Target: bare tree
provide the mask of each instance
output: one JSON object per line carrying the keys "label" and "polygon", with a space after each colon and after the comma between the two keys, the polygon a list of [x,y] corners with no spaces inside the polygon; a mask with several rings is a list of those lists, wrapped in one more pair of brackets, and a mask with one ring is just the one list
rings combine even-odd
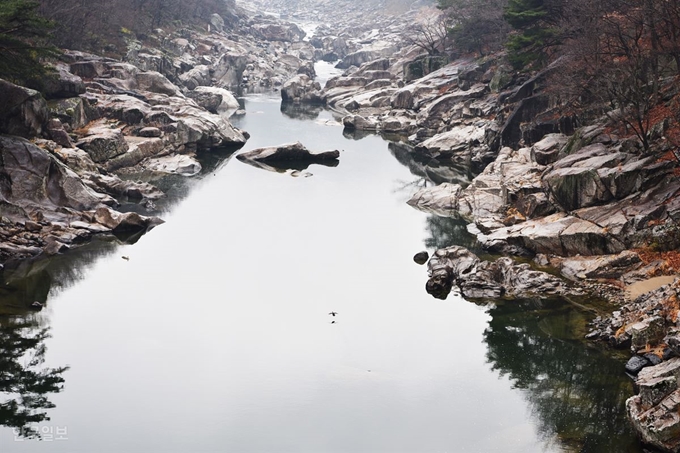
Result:
{"label": "bare tree", "polygon": [[[565,8],[561,31],[564,42],[559,52],[564,58],[563,70],[558,73],[562,93],[585,106],[592,107],[594,102],[608,112],[611,119],[622,124],[638,138],[646,150],[650,148],[651,111],[658,106],[660,99],[660,83],[664,76],[672,74],[677,70],[678,52],[674,34],[680,32],[673,17],[675,2],[652,0],[605,0],[598,2],[586,0],[575,0]],[[663,10],[667,12],[662,20]]]}
{"label": "bare tree", "polygon": [[439,0],[439,6],[449,18],[451,23],[449,38],[458,49],[468,52],[476,52],[483,56],[486,53],[495,51],[503,47],[509,30],[508,23],[504,20],[503,16],[508,0]]}
{"label": "bare tree", "polygon": [[432,56],[444,53],[449,49],[449,31],[451,24],[451,20],[447,15],[439,13],[433,16],[430,16],[422,21],[417,23],[411,28],[407,42],[420,48]]}

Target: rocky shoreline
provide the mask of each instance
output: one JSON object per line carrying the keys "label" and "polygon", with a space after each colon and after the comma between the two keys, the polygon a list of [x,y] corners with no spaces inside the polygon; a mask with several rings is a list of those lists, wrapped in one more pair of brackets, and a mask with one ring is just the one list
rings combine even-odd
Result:
{"label": "rocky shoreline", "polygon": [[[433,215],[463,219],[483,252],[502,258],[482,259],[463,247],[453,246],[435,251],[428,263],[427,291],[435,297],[446,298],[454,286],[465,298],[476,300],[561,297],[604,298],[611,308],[595,318],[586,339],[619,348],[630,348],[632,356],[628,369],[641,391],[627,402],[627,412],[643,441],[665,451],[680,451],[680,426],[677,377],[678,293],[680,280],[632,299],[625,290],[629,285],[662,275],[677,276],[673,251],[679,247],[680,192],[679,163],[672,142],[664,136],[669,123],[663,118],[649,129],[653,146],[646,151],[638,139],[621,133],[607,116],[586,121],[559,113],[558,102],[542,89],[553,67],[531,78],[511,71],[501,54],[484,58],[434,59],[413,46],[402,46],[390,56],[377,55],[370,61],[352,65],[340,76],[329,80],[324,89],[303,78],[292,79],[282,88],[283,99],[303,103],[322,103],[344,114],[345,130],[401,135],[400,147],[416,157],[426,169],[458,169],[457,175],[437,180],[414,193],[408,204]],[[678,96],[677,86],[665,86],[664,102],[669,106]]]}
{"label": "rocky shoreline", "polygon": [[[11,266],[23,260],[62,253],[99,235],[145,232],[160,223],[154,204],[166,194],[149,182],[133,181],[132,174],[196,176],[202,169],[196,153],[243,147],[249,135],[229,124],[230,114],[243,114],[233,92],[279,91],[284,103],[324,105],[342,114],[345,131],[390,134],[401,151],[413,156],[429,183],[412,195],[408,203],[415,208],[442,217],[462,219],[488,259],[456,244],[434,251],[428,263],[427,291],[435,297],[446,298],[454,287],[471,300],[561,297],[606,298],[612,311],[595,317],[587,339],[630,350],[633,356],[627,367],[641,391],[627,401],[627,412],[644,441],[665,451],[680,451],[679,387],[680,367],[679,280],[635,298],[627,297],[626,286],[660,275],[676,276],[675,261],[662,253],[680,247],[680,165],[671,142],[664,136],[668,124],[662,119],[650,129],[652,148],[646,151],[638,140],[617,130],[607,117],[584,119],[560,113],[559,102],[543,89],[553,67],[532,76],[512,71],[501,54],[477,58],[465,56],[430,56],[404,38],[410,23],[436,13],[417,2],[393,1],[391,14],[380,1],[358,6],[352,3],[252,2],[236,9],[231,17],[212,16],[205,29],[158,30],[143,42],[131,40],[123,62],[77,51],[65,51],[43,93],[0,80],[0,97],[9,101],[0,115],[0,265]],[[311,162],[336,165],[337,151],[311,155],[300,143],[279,149],[267,147],[239,157],[246,163],[274,171],[294,168],[300,172]],[[345,72],[322,87],[315,80],[314,61],[334,61]],[[310,17],[322,18],[308,40],[301,21]],[[143,214],[119,209],[121,199],[133,200]],[[680,97],[676,85],[663,92],[668,105]],[[252,12],[276,8],[281,17]],[[302,154],[307,163],[299,167],[283,161],[298,160]]]}

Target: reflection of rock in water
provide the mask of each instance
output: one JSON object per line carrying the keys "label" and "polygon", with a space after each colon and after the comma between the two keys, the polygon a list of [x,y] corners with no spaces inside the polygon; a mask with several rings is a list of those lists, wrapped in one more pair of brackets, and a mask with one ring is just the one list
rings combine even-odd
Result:
{"label": "reflection of rock in water", "polygon": [[261,169],[277,172],[284,172],[287,170],[293,170],[302,171],[308,168],[312,164],[317,164],[335,168],[338,164],[340,152],[336,150],[320,152],[311,152],[300,142],[279,145],[259,148],[239,154],[236,158],[240,161]]}
{"label": "reflection of rock in water", "polygon": [[403,143],[391,142],[388,146],[391,153],[402,165],[406,166],[413,175],[424,178],[428,181],[438,185],[446,182],[459,184],[463,187],[469,185],[472,176],[469,168],[457,166],[452,162],[442,162],[435,159],[424,157],[414,152],[412,147]]}
{"label": "reflection of rock in water", "polygon": [[377,133],[369,131],[359,130],[344,129],[343,132],[343,137],[350,140],[360,140],[371,135],[375,135]]}
{"label": "reflection of rock in water", "polygon": [[25,319],[0,316],[0,377],[0,426],[14,428],[20,437],[40,437],[37,424],[49,419],[46,410],[56,406],[47,398],[50,393],[59,393],[63,388],[64,379],[62,375],[69,367],[51,368],[42,368],[46,351],[44,340],[49,337],[47,328],[39,328],[36,323]]}
{"label": "reflection of rock in water", "polygon": [[[451,163],[446,165],[434,159],[424,159],[413,151],[412,147],[403,143],[391,142],[388,147],[392,155],[396,158],[398,162],[407,167],[412,174],[422,179],[425,185],[429,183],[437,185],[444,183],[457,183],[464,187],[469,184],[471,176],[468,169],[457,167]],[[455,245],[459,245],[474,251],[477,249],[476,237],[467,231],[468,222],[458,217],[443,217],[432,215],[427,218],[427,229],[429,233],[429,237],[425,239],[425,247],[439,249]],[[410,184],[411,187],[418,184]]]}
{"label": "reflection of rock in water", "polygon": [[17,268],[6,268],[0,271],[0,316],[11,314],[25,314],[33,302],[37,301],[45,305],[49,295],[53,295],[59,289],[71,286],[85,277],[85,270],[91,267],[91,264],[103,256],[113,253],[120,242],[117,238],[111,236],[106,239],[102,238],[70,251],[66,254],[41,259],[20,261]]}
{"label": "reflection of rock in water", "polygon": [[461,246],[473,251],[477,251],[477,241],[476,236],[468,232],[467,227],[468,222],[458,217],[443,217],[432,215],[427,218],[427,231],[430,235],[425,240],[425,246],[429,248],[440,249],[455,245]]}
{"label": "reflection of rock in water", "polygon": [[118,199],[121,203],[120,212],[135,212],[145,215],[167,212],[174,206],[187,197],[197,182],[209,175],[211,176],[229,163],[235,153],[241,146],[215,148],[197,153],[196,157],[202,168],[199,174],[191,177],[187,177],[179,174],[173,174],[155,171],[137,171],[133,169],[125,169],[119,174],[122,179],[150,183],[165,193],[165,197],[154,202],[151,210],[147,205],[139,204],[134,200]]}
{"label": "reflection of rock in water", "polygon": [[301,161],[281,161],[265,163],[253,160],[246,159],[240,160],[242,162],[257,168],[278,173],[285,173],[289,170],[302,171],[306,170],[309,166],[315,164],[330,167],[336,167],[340,164],[338,160],[332,160],[315,162]]}
{"label": "reflection of rock in water", "polygon": [[583,338],[586,318],[566,303],[556,300],[550,301],[528,300],[503,304],[490,309],[491,321],[484,335],[488,347],[487,358],[493,369],[510,378],[514,387],[522,390],[529,403],[541,435],[547,440],[556,436],[570,451],[601,453],[641,451],[624,411],[624,401],[632,392],[632,385],[622,372],[622,363],[607,356],[599,350],[586,348],[578,339]]}
{"label": "reflection of rock in water", "polygon": [[281,102],[281,112],[286,116],[293,119],[308,120],[316,120],[324,108],[320,105],[298,104],[287,102]]}

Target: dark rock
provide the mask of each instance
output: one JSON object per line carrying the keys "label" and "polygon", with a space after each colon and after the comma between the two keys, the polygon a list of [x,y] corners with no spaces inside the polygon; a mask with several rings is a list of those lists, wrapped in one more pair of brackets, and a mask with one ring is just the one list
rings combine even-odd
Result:
{"label": "dark rock", "polygon": [[668,348],[664,348],[662,355],[662,360],[665,361],[678,356],[672,349],[667,347]]}
{"label": "dark rock", "polygon": [[97,77],[101,77],[105,74],[106,70],[104,62],[100,60],[91,60],[87,61],[80,61],[70,64],[70,72],[75,75],[82,78],[88,79],[92,79]]}
{"label": "dark rock", "polygon": [[445,66],[449,62],[447,57],[441,56],[424,56],[426,57],[421,57],[404,65],[404,81],[409,82],[418,79],[435,71]]}
{"label": "dark rock", "polygon": [[0,79],[0,97],[2,104],[0,111],[0,133],[25,137],[27,138],[41,135],[48,119],[47,105],[41,94],[37,91],[22,87]]}
{"label": "dark rock", "polygon": [[651,353],[647,353],[642,356],[649,361],[652,366],[660,364],[663,360],[658,355]]}
{"label": "dark rock", "polygon": [[648,359],[642,356],[636,356],[631,357],[628,361],[625,366],[625,370],[632,375],[636,375],[644,368],[652,365]]}
{"label": "dark rock", "polygon": [[69,72],[68,68],[63,65],[57,65],[54,72],[49,74],[41,81],[42,91],[47,99],[60,98],[67,98],[76,97],[81,94],[85,93],[86,89],[85,85],[80,77]]}
{"label": "dark rock", "polygon": [[664,338],[664,343],[665,341],[668,346],[668,347],[676,356],[680,356],[680,334],[673,334]]}
{"label": "dark rock", "polygon": [[413,260],[418,264],[422,265],[426,263],[429,258],[429,254],[427,251],[423,251],[414,255]]}
{"label": "dark rock", "polygon": [[248,160],[252,160],[267,163],[287,162],[296,161],[302,161],[315,163],[338,160],[339,156],[339,151],[330,151],[318,153],[312,153],[299,142],[294,143],[270,147],[257,149],[237,155],[238,159],[243,161]]}

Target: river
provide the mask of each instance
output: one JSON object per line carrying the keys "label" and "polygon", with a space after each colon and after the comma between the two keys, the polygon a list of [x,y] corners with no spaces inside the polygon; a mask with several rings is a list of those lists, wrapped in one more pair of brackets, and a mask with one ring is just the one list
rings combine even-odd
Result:
{"label": "river", "polygon": [[[330,111],[282,108],[278,99],[253,95],[245,97],[246,116],[233,121],[252,135],[243,150],[300,140],[313,151],[342,150],[338,167],[312,166],[300,173],[263,171],[222,154],[208,159],[202,176],[180,185],[162,217],[167,221],[132,245],[103,240],[58,258],[1,275],[6,288],[0,291],[1,373],[25,394],[47,397],[31,413],[44,413],[52,419],[29,424],[43,433],[43,441],[25,439],[9,427],[27,422],[18,394],[0,394],[0,403],[10,398],[20,403],[0,418],[0,452],[339,452],[641,452],[625,419],[622,402],[633,392],[623,373],[623,362],[580,342],[586,316],[564,302],[532,300],[475,305],[453,294],[443,302],[425,294],[426,268],[411,261],[414,253],[439,246],[470,241],[461,222],[420,213],[404,203],[416,188],[432,179],[409,156],[377,135],[345,135]],[[48,368],[69,367],[51,376],[64,379],[62,392],[25,384],[27,373]],[[30,299],[47,301],[43,312],[27,315],[17,308]],[[44,364],[16,358],[22,341]],[[28,341],[42,329],[48,329],[50,338]]]}

